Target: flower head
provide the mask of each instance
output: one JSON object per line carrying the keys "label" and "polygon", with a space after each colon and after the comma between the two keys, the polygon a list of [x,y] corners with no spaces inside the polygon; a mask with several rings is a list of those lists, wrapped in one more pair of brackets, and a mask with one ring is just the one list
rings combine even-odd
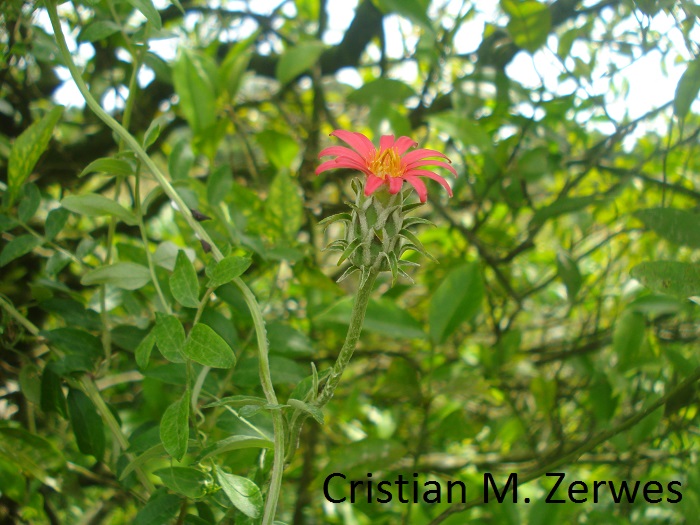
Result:
{"label": "flower head", "polygon": [[337,158],[321,163],[316,170],[317,175],[330,169],[349,168],[363,172],[367,177],[364,186],[364,195],[369,196],[385,184],[392,195],[399,192],[404,181],[408,182],[417,192],[421,202],[425,202],[427,197],[427,189],[420,177],[426,177],[434,180],[441,184],[452,197],[452,190],[443,177],[425,169],[427,167],[443,167],[456,176],[457,172],[449,163],[449,159],[441,152],[428,149],[417,149],[406,153],[409,149],[417,146],[416,142],[404,135],[395,140],[394,134],[381,136],[379,150],[364,134],[342,130],[335,130],[330,134],[346,142],[352,149],[342,146],[331,146],[321,151],[318,158],[335,155]]}

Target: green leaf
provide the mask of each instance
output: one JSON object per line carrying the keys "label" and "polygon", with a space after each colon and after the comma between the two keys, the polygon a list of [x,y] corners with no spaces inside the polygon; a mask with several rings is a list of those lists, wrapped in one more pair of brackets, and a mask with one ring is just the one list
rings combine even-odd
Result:
{"label": "green leaf", "polygon": [[470,320],[481,308],[481,304],[484,292],[484,288],[478,263],[474,262],[460,265],[452,269],[434,293],[431,301],[429,315],[430,336],[434,344],[442,344],[464,322]]}
{"label": "green leaf", "polygon": [[313,343],[305,334],[286,324],[280,322],[272,321],[267,324],[267,335],[269,340],[270,352],[281,355],[286,355],[290,357],[308,356],[313,355],[315,351]]}
{"label": "green leaf", "polygon": [[167,493],[166,489],[161,489],[152,494],[145,506],[141,509],[133,520],[132,525],[165,525],[170,523],[177,515],[180,510],[180,498],[176,495]]}
{"label": "green leaf", "polygon": [[60,119],[64,108],[60,106],[56,106],[41,119],[31,125],[17,137],[11,149],[8,161],[8,185],[9,205],[11,206],[18,195],[21,188],[26,180],[32,172],[37,162],[49,144],[54,128]]}
{"label": "green leaf", "polygon": [[313,417],[320,425],[324,425],[324,416],[322,410],[318,407],[304,402],[299,400],[289,398],[288,403],[291,407],[302,411]]}
{"label": "green leaf", "polygon": [[156,338],[154,331],[150,331],[143,339],[136,348],[134,352],[137,365],[141,369],[147,368],[152,350],[156,342]]}
{"label": "green leaf", "polygon": [[192,329],[183,349],[185,356],[198,363],[215,368],[232,368],[236,363],[236,357],[232,350],[223,338],[216,333],[213,329],[202,323],[198,323]]}
{"label": "green leaf", "polygon": [[404,17],[431,33],[435,33],[434,32],[430,18],[427,14],[427,3],[419,0],[376,0],[380,8],[384,13],[395,13]]}
{"label": "green leaf", "polygon": [[507,27],[508,32],[516,45],[521,48],[533,53],[545,44],[551,27],[551,14],[547,4],[532,0],[501,0],[500,5],[510,18]]}
{"label": "green leaf", "polygon": [[296,158],[300,151],[299,145],[291,136],[272,130],[266,130],[256,134],[256,140],[263,149],[266,158],[275,165],[278,170],[284,171],[289,169]]}
{"label": "green leaf", "polygon": [[583,280],[575,260],[568,253],[561,253],[557,258],[558,275],[562,279],[567,291],[567,296],[570,302],[574,301],[581,287]]}
{"label": "green leaf", "polygon": [[170,467],[161,469],[155,471],[154,474],[160,477],[164,485],[172,491],[191,499],[200,499],[206,495],[207,488],[211,480],[209,476],[200,470],[188,467]]}
{"label": "green leaf", "polygon": [[245,272],[252,262],[251,257],[229,256],[220,261],[214,266],[207,266],[206,273],[209,278],[207,287],[214,288],[218,287],[231,281]]}
{"label": "green leaf", "polygon": [[60,377],[54,370],[52,364],[47,364],[44,368],[42,375],[41,386],[41,399],[40,403],[41,409],[45,412],[55,412],[65,419],[68,415],[65,397],[62,388],[62,382]]}
{"label": "green leaf", "polygon": [[160,427],[160,439],[166,451],[171,456],[179,461],[183,458],[187,450],[189,435],[189,404],[190,392],[186,391],[184,395],[177,401],[171,404],[165,411],[161,420]]}
{"label": "green leaf", "polygon": [[139,264],[128,262],[121,262],[104,266],[88,271],[81,279],[81,284],[85,286],[98,285],[111,285],[117,288],[128,290],[136,290],[141,288],[151,281],[151,276],[148,268]]}
{"label": "green leaf", "polygon": [[491,138],[484,128],[478,122],[471,119],[466,119],[454,111],[449,111],[431,115],[428,119],[430,125],[459,141],[463,144],[465,148],[474,148],[483,153],[489,153],[493,148],[493,144]]}
{"label": "green leaf", "polygon": [[700,90],[700,56],[689,63],[676,88],[674,100],[674,114],[680,118],[685,118],[689,112],[692,104],[696,99]]}
{"label": "green leaf", "polygon": [[353,103],[366,105],[370,105],[376,100],[386,103],[401,104],[407,99],[416,95],[415,90],[404,82],[397,80],[383,77],[378,79],[368,82],[347,96],[347,100]]}
{"label": "green leaf", "polygon": [[18,216],[21,221],[26,223],[34,216],[41,202],[41,194],[37,186],[33,183],[29,183],[24,185],[22,190],[23,194],[18,205]]}
{"label": "green leaf", "polygon": [[78,42],[93,42],[103,40],[120,31],[120,26],[117,24],[109,20],[98,20],[90,23],[82,29],[77,38]]}
{"label": "green leaf", "polygon": [[171,152],[168,158],[168,170],[173,180],[185,180],[189,178],[190,171],[194,164],[195,159],[194,154],[190,145],[190,139],[187,137],[183,137],[174,144]]}
{"label": "green leaf", "polygon": [[183,49],[179,58],[173,67],[172,72],[175,91],[179,98],[179,107],[191,128],[194,134],[199,134],[216,123],[216,92],[215,87],[205,69],[201,58],[193,52]]}
{"label": "green leaf", "polygon": [[63,208],[57,208],[50,211],[45,222],[45,230],[44,234],[47,240],[49,241],[53,240],[64,227],[70,215],[69,211]]}
{"label": "green leaf", "polygon": [[382,470],[389,467],[398,460],[404,457],[407,452],[405,446],[398,441],[375,438],[368,438],[342,447],[337,447],[331,452],[328,463],[333,472],[341,472],[350,477],[357,473],[366,472],[369,465],[377,471]]}
{"label": "green leaf", "polygon": [[105,448],[105,442],[104,425],[102,420],[91,400],[82,391],[74,389],[70,389],[67,398],[69,415],[79,449],[84,454],[92,455],[99,461],[103,459]]}
{"label": "green leaf", "polygon": [[31,433],[21,428],[0,427],[0,456],[10,460],[16,465],[18,471],[29,474],[57,492],[61,491],[59,481],[51,476],[48,471],[58,470],[65,467],[65,459],[60,451],[46,438]]}
{"label": "green leaf", "polygon": [[85,167],[78,176],[81,177],[91,173],[101,173],[113,176],[129,176],[134,175],[135,171],[132,165],[127,161],[123,159],[118,159],[110,157],[106,157],[95,160]]}
{"label": "green leaf", "polygon": [[280,83],[285,84],[291,81],[315,65],[320,58],[326,46],[321,41],[311,40],[299,44],[285,51],[278,62],[276,68],[276,76]]}
{"label": "green leaf", "polygon": [[127,224],[133,226],[138,225],[138,220],[134,214],[113,200],[98,194],[86,194],[65,197],[61,202],[62,206],[72,212],[91,217],[110,215],[120,219]]}
{"label": "green leaf", "polygon": [[697,227],[700,222],[700,214],[696,214],[691,211],[672,208],[656,208],[636,211],[634,216],[643,222],[646,227],[652,230],[660,236],[675,244],[687,246],[693,248],[700,248],[700,228]]}
{"label": "green leaf", "polygon": [[42,240],[30,234],[26,234],[14,238],[4,247],[0,256],[0,267],[4,266],[10,262],[30,252],[35,248],[42,244]]}
{"label": "green leaf", "polygon": [[219,441],[205,448],[197,460],[202,461],[207,458],[223,454],[235,450],[251,448],[260,448],[273,449],[274,445],[273,441],[261,437],[242,435],[234,435]]}
{"label": "green leaf", "polygon": [[700,295],[700,264],[671,261],[652,261],[639,264],[631,269],[631,276],[653,291],[674,296],[682,299]]}
{"label": "green leaf", "polygon": [[[385,299],[371,300],[367,309],[363,330],[391,338],[424,339],[426,336],[422,329],[421,324],[404,309],[400,308],[394,301]],[[342,299],[317,316],[317,321],[324,322],[338,323],[347,326],[350,320],[352,309],[352,297]]]}
{"label": "green leaf", "polygon": [[211,206],[218,206],[233,188],[233,178],[230,166],[227,164],[223,164],[212,171],[207,180],[207,200]]}
{"label": "green leaf", "polygon": [[263,499],[259,487],[252,481],[243,477],[227,473],[217,468],[217,478],[224,492],[235,507],[247,516],[255,519],[261,515],[263,508]]}
{"label": "green leaf", "polygon": [[192,263],[184,251],[178,251],[175,267],[172,275],[169,280],[170,288],[174,298],[183,306],[196,309],[199,305],[199,284],[196,271]]}
{"label": "green leaf", "polygon": [[97,337],[85,331],[69,327],[63,327],[47,331],[43,331],[39,334],[65,353],[82,355],[91,359],[96,359],[102,356],[103,352],[102,342]]}
{"label": "green leaf", "polygon": [[184,328],[178,318],[173,315],[164,314],[156,312],[156,323],[153,330],[160,353],[169,361],[175,363],[184,363],[183,349],[185,345],[185,333]]}
{"label": "green leaf", "polygon": [[159,12],[154,6],[151,0],[127,0],[130,4],[140,11],[153,26],[155,30],[160,31],[162,28],[162,21]]}
{"label": "green leaf", "polygon": [[592,204],[603,202],[597,195],[590,195],[579,197],[569,197],[558,199],[551,204],[543,207],[535,211],[530,224],[531,228],[538,227],[546,221],[552,218],[581,210]]}
{"label": "green leaf", "polygon": [[288,175],[288,170],[283,169],[276,176],[270,187],[265,210],[272,224],[283,233],[283,236],[290,241],[294,239],[302,224],[303,220],[303,201],[298,182]]}

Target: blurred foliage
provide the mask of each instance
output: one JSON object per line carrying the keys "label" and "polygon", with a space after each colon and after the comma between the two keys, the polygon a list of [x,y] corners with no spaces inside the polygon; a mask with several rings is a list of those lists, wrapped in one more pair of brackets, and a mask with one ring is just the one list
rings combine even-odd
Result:
{"label": "blurred foliage", "polygon": [[[70,46],[94,97],[140,141],[226,257],[218,265],[138,158],[77,96],[63,109],[71,85],[43,4],[10,0],[0,6],[1,323],[0,328],[0,523],[256,523],[271,461],[273,410],[262,397],[253,321],[232,279],[241,275],[265,310],[272,380],[281,404],[298,401],[311,386],[312,362],[322,376],[342,345],[357,280],[334,282],[344,271],[323,247],[343,232],[316,224],[353,200],[348,170],[316,177],[317,156],[334,128],[412,136],[423,146],[445,151],[459,171],[450,200],[433,185],[428,203],[414,212],[437,225],[420,229],[419,239],[440,264],[408,254],[422,265],[411,273],[416,285],[380,276],[357,354],[330,404],[306,424],[298,448],[285,473],[277,520],[290,524],[473,523],[692,523],[700,513],[698,382],[698,209],[700,205],[698,5],[689,0],[503,0],[497,4],[462,0],[362,0],[340,30],[327,26],[343,0],[241,1],[75,0],[58,6]],[[409,479],[465,482],[470,505],[326,502],[322,481],[335,471],[354,479]],[[560,498],[572,480],[658,481],[664,490],[661,503],[614,503],[607,491],[598,503],[546,504],[544,498],[556,481],[545,472],[567,473]],[[627,71],[650,58],[682,68],[675,95],[640,115]],[[512,471],[530,482],[517,493],[533,504],[480,504],[485,472],[504,483]],[[670,504],[669,482],[681,482],[682,501]],[[466,52],[460,40],[476,33],[480,42]]]}

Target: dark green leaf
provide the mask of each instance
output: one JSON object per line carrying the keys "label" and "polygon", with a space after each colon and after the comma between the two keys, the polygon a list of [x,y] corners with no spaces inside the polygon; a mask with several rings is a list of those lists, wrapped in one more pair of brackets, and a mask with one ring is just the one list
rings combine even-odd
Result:
{"label": "dark green leaf", "polygon": [[99,461],[103,459],[105,448],[105,442],[104,425],[101,418],[90,399],[82,391],[74,389],[70,389],[67,397],[68,407],[68,411],[78,446],[79,450],[84,454],[92,455]]}
{"label": "dark green leaf", "polygon": [[62,388],[62,382],[60,377],[54,370],[51,364],[47,364],[44,369],[42,374],[41,391],[41,409],[45,412],[55,412],[65,419],[68,415],[66,401]]}
{"label": "dark green leaf", "polygon": [[188,358],[198,363],[215,368],[230,368],[236,365],[236,360],[235,355],[224,339],[220,336],[210,327],[202,323],[198,323],[193,327],[185,344],[183,350],[184,355]]}
{"label": "dark green leaf", "polygon": [[137,364],[139,368],[143,369],[147,368],[152,350],[156,342],[156,336],[152,330],[141,342],[135,349],[135,359]]}
{"label": "dark green leaf", "polygon": [[208,447],[203,450],[198,460],[201,461],[207,458],[223,454],[235,450],[250,448],[258,448],[273,449],[274,445],[273,441],[259,437],[243,435],[234,435],[219,441]]}
{"label": "dark green leaf", "polygon": [[132,525],[167,525],[176,517],[180,509],[180,498],[173,494],[168,494],[164,488],[153,493],[145,506],[141,509],[133,520]]}
{"label": "dark green leaf", "polygon": [[115,217],[132,226],[137,225],[138,221],[134,214],[113,200],[98,194],[85,194],[65,197],[61,202],[62,206],[72,212],[91,217],[110,215]]}
{"label": "dark green leaf", "polygon": [[469,320],[480,311],[484,288],[478,263],[467,263],[456,267],[451,270],[435,292],[431,300],[429,315],[430,334],[432,341],[436,344],[441,344],[464,322]]}
{"label": "dark green leaf", "polygon": [[37,186],[32,183],[26,183],[22,189],[23,194],[21,197],[18,208],[18,216],[21,221],[26,223],[34,216],[41,202],[41,194]]}
{"label": "dark green leaf", "polygon": [[183,306],[196,309],[199,305],[199,284],[196,272],[192,263],[184,251],[179,251],[177,257],[174,270],[169,280],[170,288],[174,298]]}
{"label": "dark green leaf", "polygon": [[98,20],[90,23],[82,29],[77,39],[80,42],[94,42],[103,40],[120,31],[120,26],[109,20]]}
{"label": "dark green leaf", "polygon": [[53,240],[64,227],[68,219],[70,212],[64,208],[57,208],[50,211],[45,222],[45,236],[48,241]]}
{"label": "dark green leaf", "polygon": [[160,437],[164,447],[168,454],[179,461],[182,459],[187,451],[189,436],[189,402],[190,394],[187,390],[184,395],[177,401],[170,405],[165,411],[160,424]]}
{"label": "dark green leaf", "polygon": [[200,470],[188,467],[170,467],[161,469],[155,471],[154,474],[160,477],[164,485],[172,491],[191,499],[200,499],[206,494],[207,486],[211,481],[209,476]]}
{"label": "dark green leaf", "polygon": [[561,253],[557,258],[558,275],[562,280],[566,288],[569,301],[573,302],[575,299],[581,287],[583,280],[575,260],[567,253]]}
{"label": "dark green leaf", "polygon": [[30,252],[35,248],[41,245],[42,243],[41,239],[29,234],[25,234],[14,238],[4,247],[0,256],[0,267],[4,266],[10,262]]}
{"label": "dark green leaf", "polygon": [[185,343],[185,333],[184,328],[178,318],[172,315],[156,313],[156,324],[153,330],[159,350],[166,359],[174,363],[184,363],[183,350]]}

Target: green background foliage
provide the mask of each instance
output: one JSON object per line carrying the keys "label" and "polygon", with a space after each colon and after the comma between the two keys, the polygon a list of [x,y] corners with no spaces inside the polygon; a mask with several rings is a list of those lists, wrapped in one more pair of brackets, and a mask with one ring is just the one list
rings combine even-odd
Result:
{"label": "green background foliage", "polygon": [[[289,524],[638,523],[694,523],[700,513],[698,304],[700,293],[698,209],[700,205],[698,6],[690,1],[503,0],[491,3],[456,0],[361,0],[340,31],[328,25],[341,0],[280,1],[261,11],[254,1],[75,0],[57,9],[78,69],[95,100],[132,135],[130,142],[77,96],[65,107],[67,64],[48,20],[46,3],[11,0],[0,6],[0,523],[256,524],[263,516],[280,424],[299,412],[308,415],[295,453],[288,453],[276,521]],[[360,131],[377,141],[384,132],[408,136],[449,156],[460,175],[450,179],[454,198],[428,180],[429,202],[412,213],[436,224],[416,228],[419,240],[436,261],[408,252],[414,284],[381,274],[369,303],[361,342],[331,402],[321,410],[311,402],[343,344],[359,279],[334,282],[346,270],[324,246],[343,235],[342,225],[317,226],[323,218],[346,211],[353,198],[350,170],[313,174],[332,129]],[[359,502],[329,505],[323,494],[324,478],[335,471],[360,480],[397,479],[465,483],[469,504],[397,504]],[[607,491],[598,503],[547,504],[544,499],[556,480],[547,472],[565,472],[567,481],[658,481],[665,490],[661,502],[614,503]],[[626,72],[650,57],[674,58],[680,70],[674,94],[641,114]],[[481,504],[485,472],[502,484],[513,471],[520,477],[519,503]],[[260,325],[246,288],[253,292],[266,323],[271,384],[262,375]],[[670,504],[669,482],[681,482],[682,501]],[[459,40],[477,29],[478,43],[465,53]],[[557,65],[556,78],[540,73],[543,58]],[[537,82],[524,81],[520,70],[530,67]],[[333,494],[349,496],[348,486],[333,484]],[[167,173],[169,190],[155,174]]]}

